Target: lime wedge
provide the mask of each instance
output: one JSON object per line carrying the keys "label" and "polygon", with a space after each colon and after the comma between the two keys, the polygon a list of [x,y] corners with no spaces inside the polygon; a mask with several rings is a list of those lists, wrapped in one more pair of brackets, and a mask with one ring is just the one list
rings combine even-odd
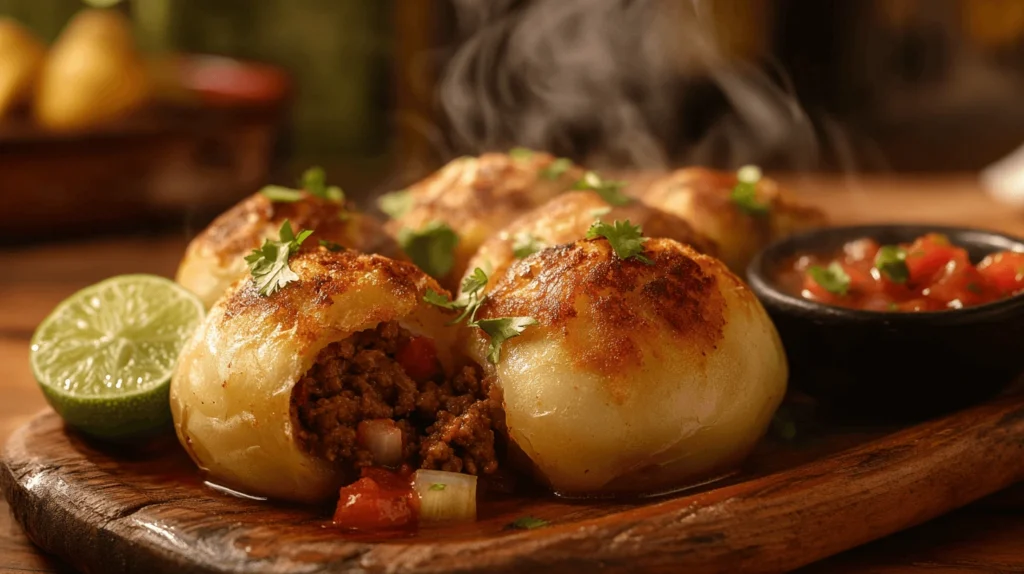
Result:
{"label": "lime wedge", "polygon": [[168,398],[170,378],[181,348],[203,318],[205,308],[197,297],[168,279],[147,275],[124,275],[111,278],[81,290],[64,300],[37,328],[31,342],[30,360],[33,372],[48,402],[66,422],[88,434],[109,439],[128,439],[150,434],[167,425],[170,419]]}

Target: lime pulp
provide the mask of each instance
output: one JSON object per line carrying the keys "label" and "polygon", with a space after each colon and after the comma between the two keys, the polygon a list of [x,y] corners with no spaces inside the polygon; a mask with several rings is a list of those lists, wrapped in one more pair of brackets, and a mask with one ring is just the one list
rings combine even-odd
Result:
{"label": "lime pulp", "polygon": [[128,439],[149,434],[167,425],[170,419],[168,399],[170,380],[181,348],[203,318],[205,308],[197,297],[168,279],[149,275],[123,275],[111,278],[78,291],[60,303],[38,327],[31,340],[30,359],[33,373],[49,403],[66,423],[94,436],[111,439]]}

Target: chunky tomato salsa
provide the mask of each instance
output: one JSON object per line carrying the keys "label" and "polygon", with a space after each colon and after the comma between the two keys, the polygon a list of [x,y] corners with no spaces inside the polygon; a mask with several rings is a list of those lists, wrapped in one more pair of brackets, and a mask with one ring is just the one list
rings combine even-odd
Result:
{"label": "chunky tomato salsa", "polygon": [[821,257],[809,254],[796,257],[783,267],[778,281],[784,288],[804,298],[828,304],[869,311],[934,311],[974,306],[1002,299],[1024,291],[1024,253],[1004,251],[990,254],[976,265],[972,264],[966,250],[952,244],[944,234],[932,233],[920,237],[911,243],[883,245],[870,238],[859,239],[848,243],[834,257]]}

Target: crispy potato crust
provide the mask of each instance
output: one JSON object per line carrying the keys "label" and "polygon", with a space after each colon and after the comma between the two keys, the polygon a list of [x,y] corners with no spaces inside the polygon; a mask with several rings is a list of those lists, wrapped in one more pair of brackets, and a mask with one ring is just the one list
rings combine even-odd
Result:
{"label": "crispy potato crust", "polygon": [[516,259],[514,251],[517,241],[526,236],[534,238],[544,247],[571,243],[584,238],[592,223],[599,219],[606,222],[625,220],[642,227],[645,236],[668,238],[687,244],[703,254],[715,255],[718,251],[714,242],[699,233],[686,221],[676,216],[638,201],[619,206],[610,205],[594,191],[571,191],[562,194],[539,207],[519,217],[501,231],[491,236],[479,249],[467,266],[467,274],[480,267],[489,273],[488,290],[501,278]]}
{"label": "crispy potato crust", "polygon": [[824,225],[827,219],[821,210],[800,204],[786,196],[774,180],[762,178],[757,186],[757,200],[769,207],[768,215],[754,215],[746,213],[731,200],[731,193],[737,182],[736,173],[694,167],[677,170],[656,180],[647,187],[637,189],[636,193],[643,201],[688,221],[697,231],[707,236],[719,246],[719,257],[735,272],[743,273],[746,266],[757,252],[772,241],[803,230]]}
{"label": "crispy potato crust", "polygon": [[[645,245],[644,254],[654,262],[652,266],[635,259],[623,260],[617,257],[606,239],[598,238],[546,249],[514,264],[479,311],[478,317],[531,316],[543,326],[562,333],[578,368],[608,376],[617,381],[621,374],[641,366],[645,356],[640,342],[668,333],[699,362],[714,349],[721,337],[724,324],[724,303],[716,275],[705,268],[718,263],[688,247],[668,239],[651,239]],[[585,332],[570,327],[586,306],[587,328]]]}
{"label": "crispy potato crust", "polygon": [[569,188],[582,177],[583,171],[574,165],[552,179],[543,173],[557,158],[542,152],[535,152],[525,158],[514,158],[506,154],[494,153],[456,159],[425,179],[408,188],[412,201],[412,207],[400,217],[385,223],[386,230],[394,236],[403,228],[420,229],[434,221],[441,221],[449,225],[459,237],[454,268],[447,278],[438,278],[453,289],[464,272],[469,259],[490,235],[516,217],[534,208]]}
{"label": "crispy potato crust", "polygon": [[282,222],[289,220],[294,230],[314,229],[315,233],[302,245],[304,251],[316,250],[320,239],[334,242],[344,247],[367,253],[378,253],[391,257],[400,257],[400,251],[392,238],[383,231],[382,224],[375,218],[330,201],[305,193],[303,199],[295,202],[273,202],[258,192],[240,202],[219,216],[189,244],[178,270],[176,280],[199,296],[209,308],[232,282],[246,273],[245,256],[268,238],[277,238]]}
{"label": "crispy potato crust", "polygon": [[299,278],[269,296],[259,296],[250,277],[242,277],[220,298],[181,352],[171,384],[170,406],[179,440],[194,461],[216,481],[248,493],[304,502],[319,502],[337,497],[337,489],[344,477],[342,468],[307,452],[298,442],[298,428],[292,408],[292,389],[311,368],[324,347],[385,322],[395,322],[412,333],[433,339],[444,372],[453,373],[453,330],[445,326],[453,313],[423,302],[422,298],[428,288],[443,292],[440,286],[410,263],[350,251],[333,252],[320,248],[292,255],[289,265]]}

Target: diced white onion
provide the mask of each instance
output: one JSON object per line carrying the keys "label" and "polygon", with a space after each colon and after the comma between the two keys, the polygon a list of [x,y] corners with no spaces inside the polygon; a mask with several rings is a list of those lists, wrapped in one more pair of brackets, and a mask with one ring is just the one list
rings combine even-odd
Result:
{"label": "diced white onion", "polygon": [[442,471],[419,469],[414,474],[413,486],[420,498],[420,522],[430,522],[472,520],[476,519],[477,477],[472,475]]}
{"label": "diced white onion", "polygon": [[361,421],[357,428],[357,438],[360,444],[370,452],[376,465],[387,466],[397,466],[402,460],[402,432],[390,419],[375,419]]}

